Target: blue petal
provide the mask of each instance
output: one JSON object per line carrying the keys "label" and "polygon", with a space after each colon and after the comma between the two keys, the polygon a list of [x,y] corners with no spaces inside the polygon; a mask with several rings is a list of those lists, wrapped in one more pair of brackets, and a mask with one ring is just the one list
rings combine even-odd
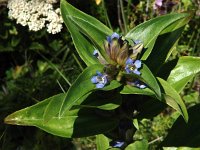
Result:
{"label": "blue petal", "polygon": [[93,76],[91,79],[91,82],[95,84],[98,83],[98,79],[97,76]]}
{"label": "blue petal", "polygon": [[111,43],[111,36],[107,36],[107,39],[108,43]]}
{"label": "blue petal", "polygon": [[134,63],[134,64],[136,68],[140,68],[142,64],[140,60],[136,60]]}
{"label": "blue petal", "polygon": [[115,38],[119,39],[120,38],[119,33],[118,35],[115,31],[111,36],[111,40]]}
{"label": "blue petal", "polygon": [[128,66],[127,67],[126,65],[125,70],[128,74],[131,73],[131,72]]}
{"label": "blue petal", "polygon": [[97,85],[96,83],[96,88],[102,88],[106,85],[102,83],[98,83]]}
{"label": "blue petal", "polygon": [[99,50],[94,50],[93,55],[93,56],[98,57],[99,56],[98,51]]}
{"label": "blue petal", "polygon": [[140,40],[134,40],[134,41],[135,44],[139,44],[143,42]]}
{"label": "blue petal", "polygon": [[136,68],[133,72],[134,74],[139,75],[141,74],[140,71],[139,72]]}
{"label": "blue petal", "polygon": [[124,144],[124,142],[116,141],[112,146],[115,148],[121,148]]}
{"label": "blue petal", "polygon": [[101,72],[97,71],[96,72],[99,77],[103,76],[103,74]]}
{"label": "blue petal", "polygon": [[129,57],[126,61],[127,66],[129,64],[133,64],[133,60],[130,58]]}

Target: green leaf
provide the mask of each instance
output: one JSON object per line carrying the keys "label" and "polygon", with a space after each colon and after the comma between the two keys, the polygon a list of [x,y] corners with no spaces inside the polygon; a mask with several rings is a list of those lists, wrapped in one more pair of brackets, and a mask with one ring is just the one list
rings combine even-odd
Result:
{"label": "green leaf", "polygon": [[142,57],[142,60],[146,60],[147,58],[150,54],[159,35],[174,31],[175,30],[186,24],[191,16],[191,15],[187,13],[183,13],[179,14],[175,13],[173,14],[169,14],[158,17],[150,20],[139,25],[133,29],[129,31],[127,35],[126,36],[127,39],[137,40],[141,40],[143,43],[145,48],[147,48]]}
{"label": "green leaf", "polygon": [[186,122],[188,121],[188,115],[186,107],[182,100],[180,96],[173,87],[171,87],[169,83],[164,80],[160,78],[158,78],[159,81],[162,86],[162,87],[164,91],[163,96],[165,100],[166,105],[167,104],[176,110],[182,115]]}
{"label": "green leaf", "polygon": [[[66,95],[65,93],[62,93],[49,98],[32,106],[18,111],[10,115],[5,118],[5,123],[17,125],[35,126],[47,132],[58,136],[70,138],[73,137],[78,137],[87,136],[104,133],[116,127],[117,123],[118,123],[117,119],[104,116],[103,117],[96,113],[97,112],[93,109],[79,109],[68,111],[61,117],[60,117],[58,112]],[[88,128],[82,128],[84,127],[90,127]],[[48,120],[46,119],[47,117],[48,115]],[[50,106],[54,106],[50,108]]]}
{"label": "green leaf", "polygon": [[107,150],[109,147],[109,139],[105,136],[102,134],[96,136],[96,140],[97,150]]}
{"label": "green leaf", "polygon": [[185,86],[196,74],[200,72],[200,57],[184,56],[185,57],[180,57],[178,62],[174,69],[171,72],[167,80],[172,87],[179,93],[182,91]]}
{"label": "green leaf", "polygon": [[158,37],[156,41],[153,49],[149,56],[145,62],[153,73],[156,74],[167,59],[169,55],[172,52],[174,44],[176,43],[182,32],[184,28],[183,27],[174,31],[160,35]]}
{"label": "green leaf", "polygon": [[136,141],[133,143],[129,145],[124,149],[126,150],[148,150],[148,141],[146,140],[142,140],[140,141]]}
{"label": "green leaf", "polygon": [[106,58],[106,55],[103,47],[103,43],[107,36],[112,34],[112,30],[110,29],[95,18],[86,14],[75,8],[67,2],[65,0],[61,0],[61,4],[60,9],[61,7],[61,13],[66,26],[71,34],[73,41],[78,52],[80,56],[87,65],[98,63],[94,58],[94,56],[92,55],[95,48],[94,48],[93,44],[97,47],[102,55]]}
{"label": "green leaf", "polygon": [[[96,88],[96,85],[91,82],[91,80],[92,76],[96,75],[96,71],[98,71],[102,72],[103,68],[103,65],[98,64],[87,67],[82,73],[81,73],[77,79],[69,89],[66,95],[66,97],[67,98],[63,99],[63,103],[60,108],[59,112],[60,116],[62,116],[64,112],[68,111],[74,105],[80,105],[91,92],[97,90],[105,90],[105,91],[114,89],[122,85],[118,82],[114,80],[108,84],[105,88],[99,89]],[[52,105],[51,107],[53,107]],[[83,97],[84,96],[86,97]]]}
{"label": "green leaf", "polygon": [[148,88],[144,89],[140,89],[135,87],[131,87],[130,85],[125,85],[121,92],[119,93],[124,94],[136,94],[147,95],[151,96],[156,97],[159,99],[161,99],[161,93],[159,85],[156,79],[149,69],[144,63],[142,66],[142,69],[140,70],[141,74],[141,76],[137,76],[137,78],[138,78],[146,84]]}
{"label": "green leaf", "polygon": [[150,89],[154,91],[158,99],[162,98],[161,97],[161,92],[160,87],[156,79],[148,67],[144,64],[143,63],[142,69],[139,71],[141,72],[141,76],[140,76],[142,81],[146,84],[147,84],[147,85]]}
{"label": "green leaf", "polygon": [[98,108],[104,110],[112,110],[118,108],[121,104],[122,99],[120,94],[117,92],[111,91],[105,92],[107,91],[97,91],[95,92],[94,92],[87,97],[81,105],[75,105],[71,108],[73,109],[82,108]]}
{"label": "green leaf", "polygon": [[128,85],[125,85],[123,89],[121,89],[123,90],[119,92],[122,94],[134,94],[145,95],[152,96],[152,98],[155,94],[152,90],[148,88],[142,89]]}
{"label": "green leaf", "polygon": [[[143,118],[151,119],[159,114],[165,109],[167,105],[163,102],[162,101],[158,101],[158,100],[154,98],[145,97],[144,96],[143,101],[141,101],[137,107],[137,111],[140,112],[137,116],[136,114],[136,118],[141,119],[139,120],[145,119]],[[152,107],[149,107],[150,106]]]}
{"label": "green leaf", "polygon": [[200,146],[200,128],[199,130],[200,124],[200,104],[198,104],[188,109],[189,119],[188,123],[185,123],[181,116],[175,122],[169,132],[167,136],[161,144],[160,146],[169,147],[173,147],[171,146],[177,147],[181,146],[182,147],[194,147],[199,148]]}

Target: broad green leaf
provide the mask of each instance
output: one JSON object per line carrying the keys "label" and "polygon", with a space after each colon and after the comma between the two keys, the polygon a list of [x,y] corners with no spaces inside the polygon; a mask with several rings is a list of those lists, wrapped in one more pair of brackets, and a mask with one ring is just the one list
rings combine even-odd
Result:
{"label": "broad green leaf", "polygon": [[113,91],[98,91],[94,92],[87,97],[81,105],[75,105],[71,108],[73,109],[82,108],[98,108],[104,110],[111,110],[115,109],[121,105],[121,101],[122,101],[121,95],[117,92]]}
{"label": "broad green leaf", "polygon": [[92,55],[95,48],[92,46],[93,44],[98,48],[102,55],[106,58],[106,55],[104,50],[103,49],[103,43],[107,36],[112,34],[112,30],[110,29],[95,18],[86,14],[75,8],[67,2],[65,0],[61,0],[61,4],[60,9],[61,7],[61,13],[66,26],[71,34],[73,41],[78,52],[80,56],[87,65],[90,65],[98,62],[95,61],[93,55]]}
{"label": "broad green leaf", "polygon": [[160,35],[158,37],[156,41],[153,49],[149,56],[145,62],[153,73],[156,74],[158,74],[157,73],[162,65],[163,65],[166,60],[171,53],[173,49],[174,44],[176,43],[182,32],[184,28],[183,27],[174,31]]}
{"label": "broad green leaf", "polygon": [[149,69],[144,63],[142,66],[142,67],[141,71],[140,69],[141,75],[137,77],[146,84],[148,88],[144,89],[140,89],[135,87],[131,87],[130,85],[123,86],[125,87],[119,92],[122,94],[136,94],[147,95],[151,96],[156,97],[159,99],[161,99],[161,93],[159,85],[156,79]]}
{"label": "broad green leaf", "polygon": [[200,124],[200,104],[196,104],[198,105],[193,106],[188,109],[189,119],[188,123],[185,123],[181,116],[175,122],[172,127],[169,131],[167,136],[161,144],[160,147],[173,147],[171,146],[178,147],[188,147],[199,148],[200,146],[200,128],[199,130]]}
{"label": "broad green leaf", "polygon": [[[113,116],[112,118],[99,115],[94,109],[79,109],[68,111],[61,117],[60,117],[58,112],[62,104],[63,100],[66,96],[66,94],[62,93],[49,98],[32,106],[18,111],[10,115],[5,118],[5,123],[17,125],[35,126],[47,132],[58,136],[70,138],[73,137],[77,137],[88,136],[103,133],[114,128],[117,125],[118,121]],[[49,116],[47,121],[46,116]],[[51,109],[48,107],[53,106]],[[90,127],[88,128],[82,128],[84,127]]]}
{"label": "broad green leaf", "polygon": [[152,90],[148,88],[142,89],[128,85],[125,85],[123,89],[121,89],[123,90],[119,92],[122,94],[134,94],[145,95],[152,96],[152,98],[155,94]]}
{"label": "broad green leaf", "polygon": [[[82,35],[78,29],[69,21],[64,17],[63,18],[64,22],[65,21],[66,26],[67,26],[70,33],[75,47],[79,55],[86,64],[88,66],[92,65],[93,64],[97,64],[99,63],[98,59],[95,59],[97,58],[93,56],[93,53],[95,48],[91,42]],[[61,13],[62,11],[62,6],[61,8]]]}
{"label": "broad green leaf", "polygon": [[102,134],[96,136],[96,140],[97,150],[107,150],[109,147],[109,139],[105,136]]}
{"label": "broad green leaf", "polygon": [[169,83],[164,80],[160,78],[158,78],[159,81],[162,86],[162,87],[164,91],[163,96],[165,100],[166,105],[167,104],[176,110],[182,115],[186,122],[188,121],[188,115],[186,107],[182,100],[180,96],[173,87],[171,87]]}
{"label": "broad green leaf", "polygon": [[[99,90],[112,90],[122,85],[118,82],[114,80],[108,84],[105,88],[99,89],[96,88],[96,85],[91,82],[91,80],[92,76],[96,75],[96,71],[98,71],[102,72],[103,68],[103,65],[98,64],[87,67],[82,73],[81,73],[77,79],[69,89],[66,95],[66,97],[67,98],[63,99],[63,103],[60,108],[59,112],[60,116],[62,116],[64,112],[69,110],[73,105],[79,105],[86,99],[81,97],[85,96],[87,97],[92,91]],[[52,105],[50,108],[51,108],[54,106]]]}
{"label": "broad green leaf", "polygon": [[200,57],[184,56],[185,57],[180,57],[178,62],[174,69],[171,72],[167,80],[172,87],[179,93],[180,93],[185,86],[196,74],[200,72]]}
{"label": "broad green leaf", "polygon": [[127,39],[137,40],[141,40],[143,43],[146,50],[143,55],[142,58],[142,60],[146,60],[147,58],[150,54],[159,35],[174,31],[175,30],[185,25],[191,16],[191,15],[187,13],[183,13],[179,14],[175,13],[173,14],[169,14],[158,17],[150,20],[141,24],[129,31],[127,35],[126,36]]}
{"label": "broad green leaf", "polygon": [[155,77],[150,70],[144,63],[141,70],[140,69],[141,75],[141,77],[140,75],[142,81],[146,84],[147,84],[147,85],[150,89],[154,91],[158,99],[162,98],[161,97],[161,92],[160,87]]}
{"label": "broad green leaf", "polygon": [[136,141],[133,143],[129,145],[124,149],[126,150],[148,150],[148,141],[146,140],[142,140],[140,141]]}

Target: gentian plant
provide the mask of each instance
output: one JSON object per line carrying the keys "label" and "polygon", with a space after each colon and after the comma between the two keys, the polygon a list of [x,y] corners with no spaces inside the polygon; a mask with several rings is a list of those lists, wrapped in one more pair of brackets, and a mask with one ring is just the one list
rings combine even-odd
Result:
{"label": "gentian plant", "polygon": [[101,149],[115,148],[122,149],[131,149],[136,144],[147,145],[145,149],[148,147],[148,142],[144,140],[137,141],[134,137],[134,134],[138,128],[138,122],[145,118],[151,118],[155,116],[165,109],[167,105],[175,109],[182,117],[185,121],[184,124],[188,123],[188,113],[186,107],[179,94],[185,86],[200,70],[200,59],[196,57],[181,57],[174,60],[168,60],[175,44],[180,36],[183,29],[191,17],[191,13],[170,14],[155,18],[137,26],[125,35],[121,35],[113,31],[94,18],[80,11],[72,6],[64,0],[61,0],[61,11],[63,19],[71,35],[76,49],[82,60],[86,63],[87,67],[79,76],[66,93],[62,93],[51,97],[34,105],[18,111],[5,118],[5,122],[9,124],[35,126],[45,131],[58,136],[70,138],[97,135],[98,141],[108,141]]}

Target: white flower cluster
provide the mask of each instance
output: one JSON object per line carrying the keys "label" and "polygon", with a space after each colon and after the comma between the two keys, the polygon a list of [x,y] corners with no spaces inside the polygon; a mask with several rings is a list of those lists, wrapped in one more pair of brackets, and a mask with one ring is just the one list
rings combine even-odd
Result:
{"label": "white flower cluster", "polygon": [[8,4],[7,6],[9,10],[8,15],[11,19],[16,19],[16,21],[17,23],[22,25],[23,26],[28,26],[30,31],[37,31],[45,27],[46,26],[49,33],[55,34],[61,31],[63,22],[59,8],[55,9],[53,8],[53,4],[57,3],[59,1],[57,0],[8,0]]}

